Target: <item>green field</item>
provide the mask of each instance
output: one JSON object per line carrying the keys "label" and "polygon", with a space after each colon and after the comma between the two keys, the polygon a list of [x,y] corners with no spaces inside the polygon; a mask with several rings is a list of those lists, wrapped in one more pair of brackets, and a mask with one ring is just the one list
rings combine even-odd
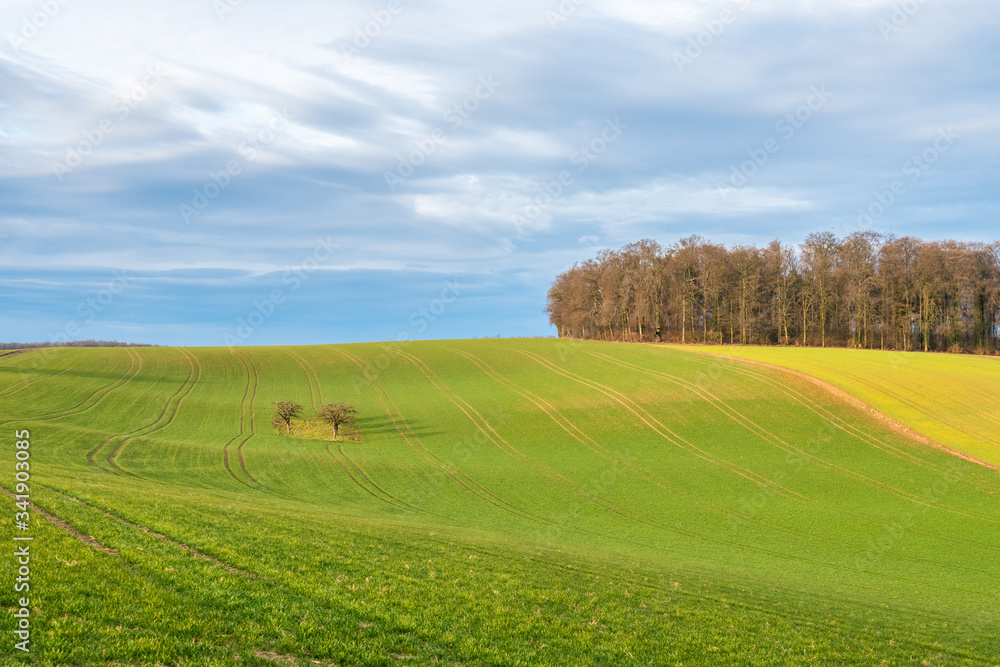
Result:
{"label": "green field", "polygon": [[[917,441],[863,409],[793,372],[659,346],[523,339],[273,348],[81,348],[34,351],[0,358],[0,416],[5,432],[2,486],[13,490],[15,429],[31,430],[31,500],[57,524],[31,514],[31,656],[12,649],[17,596],[6,582],[2,588],[3,664],[340,665],[612,665],[921,664],[1000,665],[1000,473]],[[303,403],[309,419],[324,402],[347,401],[359,409],[361,440],[332,441],[282,437],[271,426],[273,400]],[[934,355],[955,374],[996,374],[997,360]],[[7,544],[15,532],[12,500],[0,520]],[[875,366],[892,367],[892,356],[867,353]],[[16,561],[8,555],[3,566],[13,580]]]}
{"label": "green field", "polygon": [[849,393],[875,409],[943,445],[988,463],[1000,466],[1000,359],[965,355],[931,354],[916,352],[884,352],[850,349],[781,348],[754,346],[690,346],[677,348],[769,363],[803,372]]}

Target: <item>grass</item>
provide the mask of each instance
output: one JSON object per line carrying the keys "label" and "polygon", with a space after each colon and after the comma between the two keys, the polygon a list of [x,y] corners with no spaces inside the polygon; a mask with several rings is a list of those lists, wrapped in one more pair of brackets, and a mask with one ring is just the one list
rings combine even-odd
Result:
{"label": "grass", "polygon": [[915,352],[887,352],[847,349],[787,348],[728,346],[692,346],[683,348],[768,363],[800,371],[834,385],[901,423],[946,446],[992,464],[1000,465],[1000,367],[1000,359]]}
{"label": "grass", "polygon": [[[277,348],[60,349],[35,367],[28,353],[0,360],[0,400],[6,429],[32,430],[32,501],[117,554],[87,545],[62,528],[32,515],[33,664],[324,665],[461,664],[465,665],[864,664],[1000,664],[1000,596],[987,584],[1000,574],[999,473],[920,443],[804,378],[782,371],[663,347],[538,340],[492,340]],[[286,438],[271,427],[271,403],[284,398],[303,404],[307,417],[326,402],[344,401],[359,408],[361,440],[330,441],[328,432]],[[3,627],[13,627],[14,592],[0,588]],[[0,650],[4,663],[28,663],[8,642]],[[13,509],[0,515],[4,535],[12,534]],[[961,363],[995,364],[994,360],[947,357]],[[2,484],[12,488],[12,454]]]}

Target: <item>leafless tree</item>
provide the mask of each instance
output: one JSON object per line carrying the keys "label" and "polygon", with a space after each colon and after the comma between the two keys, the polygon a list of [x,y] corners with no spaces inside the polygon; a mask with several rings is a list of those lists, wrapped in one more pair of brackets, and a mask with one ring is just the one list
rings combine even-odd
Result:
{"label": "leafless tree", "polygon": [[277,401],[274,403],[275,409],[274,421],[276,425],[285,425],[286,433],[290,433],[291,422],[293,418],[299,416],[304,407],[292,401],[285,401]]}
{"label": "leafless tree", "polygon": [[829,232],[810,234],[797,249],[774,242],[763,248],[741,246],[728,249],[693,235],[667,247],[645,238],[618,250],[607,250],[559,275],[549,291],[547,311],[560,336],[607,340],[668,340],[679,342],[723,342],[832,345],[905,350],[913,349],[994,353],[1000,346],[1000,243],[925,242],[911,237],[898,238],[861,230],[841,239]]}
{"label": "leafless tree", "polygon": [[353,425],[356,420],[357,410],[352,406],[342,403],[324,405],[321,410],[319,416],[322,421],[332,426],[334,438],[337,438],[341,427]]}

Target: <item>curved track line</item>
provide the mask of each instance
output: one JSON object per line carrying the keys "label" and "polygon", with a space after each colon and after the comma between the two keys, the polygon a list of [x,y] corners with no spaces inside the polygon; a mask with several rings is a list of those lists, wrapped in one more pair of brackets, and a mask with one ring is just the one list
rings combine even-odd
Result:
{"label": "curved track line", "polygon": [[[980,460],[947,446],[903,424],[857,398],[852,394],[824,380],[804,372],[771,363],[731,356],[693,350],[690,352],[707,361],[696,362],[704,365],[729,368],[745,375],[755,377],[769,383],[775,382],[745,367],[759,366],[793,374],[811,382],[859,407],[891,425],[893,429],[904,433],[924,444],[985,467],[1000,471],[1000,466]],[[841,419],[810,399],[806,399],[816,407],[828,413],[832,419],[842,422],[849,428],[857,432],[862,437],[875,438]],[[917,406],[911,406],[934,420],[938,418],[934,413],[925,411]],[[719,362],[725,361],[742,362],[738,369],[732,364],[726,365]],[[678,353],[678,351],[656,347],[664,353]],[[970,437],[977,437],[957,427],[952,427]],[[799,391],[789,390],[796,394],[804,397]],[[872,387],[881,392],[878,387]],[[876,439],[880,444],[886,444]]]}
{"label": "curved track line", "polygon": [[[897,421],[842,389],[819,378],[797,370],[765,362],[703,352],[694,352],[700,359],[687,358],[690,362],[720,368],[725,368],[772,386],[818,414],[827,421],[848,432],[853,437],[878,448],[886,447],[921,460],[913,454],[888,444],[860,428],[844,420],[804,394],[746,367],[755,365],[800,377],[839,397],[846,399],[848,403],[874,415],[881,420],[886,422],[894,429],[926,445],[988,468],[1000,470],[999,466],[980,460],[946,446]],[[967,483],[993,494],[997,489],[972,480]],[[948,472],[947,466],[938,466],[940,472],[961,480],[966,478]],[[668,354],[677,353],[673,350],[657,348]],[[934,414],[925,412],[929,417],[936,418]],[[736,362],[727,364],[723,361]]]}
{"label": "curved track line", "polygon": [[[522,395],[537,406],[555,422],[575,439],[586,447],[606,460],[611,461],[629,469],[640,477],[662,489],[684,497],[685,501],[702,507],[709,511],[719,515],[799,538],[806,538],[814,541],[818,538],[813,534],[790,529],[785,526],[757,518],[744,516],[729,508],[697,495],[607,449],[583,431],[557,409],[543,398],[509,380],[476,356],[453,348],[448,349],[470,360],[492,379]],[[836,541],[819,538],[819,540],[829,544],[840,544]]]}
{"label": "curved track line", "polygon": [[514,350],[553,372],[604,394],[619,403],[661,437],[682,450],[731,472],[775,493],[801,503],[814,503],[811,499],[784,487],[761,475],[723,459],[714,457],[681,437],[665,426],[628,397],[613,389],[565,370],[541,356],[522,350]]}
{"label": "curved track line", "polygon": [[673,527],[617,504],[598,493],[591,491],[582,485],[552,469],[520,451],[498,433],[474,407],[453,391],[419,358],[399,350],[393,350],[399,355],[407,359],[417,367],[440,393],[462,411],[481,433],[501,451],[534,472],[540,474],[578,496],[608,511],[628,519],[657,527],[673,530]]}
{"label": "curved track line", "polygon": [[[335,460],[341,467],[354,484],[367,493],[379,500],[395,507],[400,508],[401,504],[395,501],[396,500],[384,492],[378,493],[367,486],[361,483],[354,475],[345,463],[336,455],[330,450],[330,445],[326,445],[326,450],[329,456]],[[375,488],[378,489],[377,485]]]}
{"label": "curved track line", "polygon": [[[329,444],[325,446],[327,452],[341,467],[354,484],[370,495],[397,508],[444,517],[413,506],[387,492],[374,482],[359,464],[353,460],[338,446],[339,456],[333,453]],[[314,367],[300,355],[285,347],[280,347],[283,351],[295,360],[306,376],[310,392],[310,402],[317,415],[323,402],[321,384]],[[315,401],[318,395],[319,404]],[[361,481],[362,479],[366,481],[368,485]]]}
{"label": "curved track line", "polygon": [[[789,553],[720,538],[715,536],[707,536],[676,526],[666,526],[670,531],[698,541],[707,542],[726,546],[748,552],[753,552],[775,558],[791,561],[800,562],[830,570],[841,572],[858,572],[856,567],[835,564]],[[904,578],[879,572],[882,577],[907,583],[914,583]],[[922,562],[922,559],[907,558],[906,560]],[[358,365],[362,372],[366,370],[364,366]],[[351,356],[338,349],[345,356]],[[581,530],[587,534],[593,531]],[[374,382],[379,382],[376,377]],[[365,373],[366,379],[369,374]]]}
{"label": "curved track line", "polygon": [[[254,405],[259,385],[259,374],[255,365],[251,359],[248,358],[249,368],[253,373],[253,386],[249,403],[248,425],[249,434],[242,440],[237,448],[237,453],[241,470],[254,484],[260,484],[248,470],[243,453],[243,446],[256,434],[254,420],[255,416]],[[241,431],[243,430],[241,422]]]}
{"label": "curved track line", "polygon": [[38,378],[27,378],[11,385],[0,391],[0,398],[8,398],[41,381],[52,379],[68,372],[76,366],[74,364],[59,372],[52,375],[45,376]]}
{"label": "curved track line", "polygon": [[395,429],[406,445],[433,467],[442,472],[474,496],[500,510],[514,514],[522,518],[549,524],[553,522],[509,502],[480,485],[460,470],[439,457],[426,447],[414,433],[379,381],[377,377],[359,357],[340,349],[332,348],[337,352],[355,364],[362,373],[383,409],[392,422]]}
{"label": "curved track line", "polygon": [[[700,362],[689,358],[694,363],[724,368],[757,380],[784,393],[850,436],[870,444],[869,439],[882,442],[834,414],[802,393],[756,372],[716,362]],[[933,503],[929,503],[917,497],[912,502],[950,513],[975,519],[988,521],[992,523],[1000,523],[1000,519],[987,515],[967,512]],[[788,371],[797,376],[800,372],[764,363],[762,365],[781,371]],[[980,490],[986,490],[973,482],[966,482],[971,486]],[[747,361],[735,357],[725,357],[738,362]],[[961,476],[952,475],[956,480],[965,481]],[[821,386],[826,383],[821,380],[816,380]],[[709,357],[708,353],[702,353],[704,357]],[[750,360],[750,364],[759,363]],[[808,379],[809,375],[801,374]],[[843,391],[833,387],[837,391]],[[873,408],[868,408],[875,412]]]}
{"label": "curved track line", "polygon": [[[64,520],[54,515],[43,509],[33,502],[27,502],[29,508],[42,517],[74,538],[100,551],[113,555],[117,555],[120,553],[115,549],[108,547],[92,536],[87,535]],[[0,492],[9,496],[16,501],[18,500],[15,494],[4,487],[0,486]]]}
{"label": "curved track line", "polygon": [[225,568],[231,572],[244,575],[254,579],[259,576],[252,572],[240,569],[217,558],[206,554],[190,546],[151,529],[143,525],[134,523],[105,509],[51,487],[44,487],[51,491],[91,509],[122,524],[141,531],[161,540],[174,545],[190,553],[195,557],[206,560]]}
{"label": "curved track line", "polygon": [[241,399],[240,407],[239,430],[238,434],[233,436],[223,447],[223,459],[224,467],[229,475],[236,481],[244,485],[249,486],[246,482],[238,477],[233,471],[229,462],[229,447],[240,437],[244,434],[244,430],[245,408],[247,397],[250,391],[250,381],[251,379],[249,367],[242,355],[233,350],[233,354],[240,360],[244,367],[246,374],[244,393]]}
{"label": "curved track line", "polygon": [[[584,350],[587,354],[635,372],[660,378],[693,392],[743,428],[766,442],[790,455],[801,457],[845,477],[849,478],[873,488],[878,488],[903,499],[930,507],[934,505],[925,502],[918,496],[881,481],[872,478],[819,457],[789,443],[730,406],[722,399],[701,387],[676,376],[663,372],[644,368],[601,353]],[[878,448],[900,459],[910,462],[908,458],[882,448]],[[945,470],[930,466],[923,466],[929,469],[946,474]]]}
{"label": "curved track line", "polygon": [[[142,363],[141,357],[137,353],[133,353],[131,348],[125,348],[129,356],[129,367],[119,376],[107,384],[99,388],[82,401],[76,405],[65,409],[30,417],[25,421],[47,421],[81,414],[94,408],[113,391],[131,382],[141,369]],[[91,405],[79,409],[100,393],[104,391]],[[0,421],[0,425],[5,425],[19,420],[13,420]],[[132,368],[136,369],[129,375]]]}
{"label": "curved track line", "polygon": [[108,455],[107,462],[113,472],[120,474],[133,474],[121,468],[117,463],[117,459],[128,442],[137,437],[144,437],[152,433],[162,430],[171,424],[177,416],[182,402],[193,389],[200,379],[202,370],[200,363],[194,355],[184,348],[176,348],[189,362],[189,375],[175,393],[169,397],[161,413],[153,422],[131,432],[110,437],[88,454],[88,460],[93,465],[98,465],[93,461],[94,456],[110,442],[118,438],[122,438],[121,443]]}
{"label": "curved track line", "polygon": [[[372,480],[363,469],[344,452],[342,447],[338,447],[339,456],[330,451],[330,444],[326,448],[328,454],[341,465],[348,477],[361,489],[379,500],[399,509],[425,514],[447,520],[454,521],[449,517],[432,512],[413,505],[389,493]],[[340,457],[347,461],[347,466]],[[355,470],[353,474],[350,469]]]}
{"label": "curved track line", "polygon": [[[309,386],[312,407],[318,416],[323,403],[322,391],[318,375],[313,366],[299,354],[290,350],[286,347],[279,348],[293,358],[306,375]],[[313,392],[313,386],[314,382],[316,389],[315,395]],[[319,404],[316,403],[316,396],[319,400]]]}

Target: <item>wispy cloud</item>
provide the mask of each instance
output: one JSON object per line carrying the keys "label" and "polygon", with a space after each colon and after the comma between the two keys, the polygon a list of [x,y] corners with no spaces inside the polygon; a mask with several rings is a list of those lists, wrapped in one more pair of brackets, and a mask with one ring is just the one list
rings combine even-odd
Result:
{"label": "wispy cloud", "polygon": [[[116,267],[139,272],[138,289],[122,298],[119,325],[148,339],[208,343],[229,324],[248,281],[260,287],[297,262],[316,236],[335,236],[340,251],[295,298],[307,305],[339,281],[365,293],[359,319],[385,322],[399,315],[384,306],[401,284],[434,287],[442,275],[457,274],[527,314],[508,333],[546,332],[541,300],[553,274],[598,247],[654,235],[667,241],[696,231],[719,241],[795,240],[815,228],[843,229],[942,127],[953,126],[964,139],[877,222],[880,228],[899,233],[987,238],[995,235],[999,83],[994,68],[998,14],[986,0],[927,3],[900,19],[894,0],[721,0],[660,3],[643,0],[592,0],[578,4],[554,27],[546,13],[560,3],[403,0],[387,19],[388,3],[297,1],[288,4],[230,3],[222,15],[204,0],[141,3],[97,0],[64,4],[39,27],[29,28],[39,5],[21,1],[0,7],[0,226],[3,293],[19,305],[19,319],[0,319],[24,338],[43,338],[63,315],[61,301],[83,274],[92,283]],[[733,168],[776,133],[776,123],[823,84],[837,94],[738,188],[728,183]],[[628,127],[583,169],[575,158],[614,117]],[[317,331],[306,306],[289,305],[273,331]],[[693,44],[698,58],[681,69],[674,58]],[[430,337],[468,332],[443,320]],[[180,211],[200,195],[209,203],[186,218]],[[466,318],[494,318],[493,312],[457,309]],[[408,174],[392,189],[385,174]],[[286,120],[278,133],[268,126],[275,116]],[[563,171],[572,176],[551,195]],[[484,77],[498,84],[485,94]]]}

